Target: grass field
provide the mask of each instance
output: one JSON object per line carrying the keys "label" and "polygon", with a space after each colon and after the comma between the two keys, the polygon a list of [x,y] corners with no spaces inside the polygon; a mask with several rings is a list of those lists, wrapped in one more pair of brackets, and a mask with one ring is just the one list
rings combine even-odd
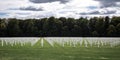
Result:
{"label": "grass field", "polygon": [[[96,40],[96,42],[92,41],[94,42],[87,41],[89,40],[84,39],[81,41],[77,40],[79,41],[69,40],[64,40],[61,42],[56,40],[52,41],[52,42],[46,39],[42,39],[44,38],[40,39],[36,42],[33,45],[31,42],[27,42],[23,43],[17,42],[12,43],[0,40],[0,60],[120,60],[120,44],[117,44],[120,42],[119,40],[114,40],[117,42],[119,42],[117,43],[113,42],[114,41],[110,42],[110,41],[107,42],[103,40]],[[114,44],[111,43],[116,43]]]}

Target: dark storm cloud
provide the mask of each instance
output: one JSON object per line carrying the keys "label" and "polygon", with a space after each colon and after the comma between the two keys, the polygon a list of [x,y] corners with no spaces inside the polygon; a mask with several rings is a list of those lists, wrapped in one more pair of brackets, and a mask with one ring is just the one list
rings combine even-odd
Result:
{"label": "dark storm cloud", "polygon": [[94,11],[92,12],[80,13],[80,15],[96,15],[101,13],[98,11]]}
{"label": "dark storm cloud", "polygon": [[30,2],[37,3],[44,3],[51,2],[60,1],[61,3],[65,3],[69,1],[70,0],[29,0]]}
{"label": "dark storm cloud", "polygon": [[102,13],[98,11],[94,11],[87,14],[115,14],[117,12],[115,11],[107,11]]}
{"label": "dark storm cloud", "polygon": [[108,12],[103,14],[116,14],[116,11],[106,11]]}
{"label": "dark storm cloud", "polygon": [[87,14],[100,14],[100,12],[98,11],[94,11],[89,13]]}
{"label": "dark storm cloud", "polygon": [[115,11],[107,11],[106,9],[106,12],[102,13],[99,11],[95,11],[84,13],[80,13],[80,15],[99,15],[97,14],[101,15],[110,14],[115,14],[117,12]]}
{"label": "dark storm cloud", "polygon": [[99,1],[101,3],[101,7],[108,7],[115,6],[119,6],[115,3],[120,2],[120,0],[96,0],[94,1]]}
{"label": "dark storm cloud", "polygon": [[41,8],[36,8],[32,6],[28,6],[30,7],[21,7],[20,10],[24,10],[33,11],[43,11],[43,9]]}

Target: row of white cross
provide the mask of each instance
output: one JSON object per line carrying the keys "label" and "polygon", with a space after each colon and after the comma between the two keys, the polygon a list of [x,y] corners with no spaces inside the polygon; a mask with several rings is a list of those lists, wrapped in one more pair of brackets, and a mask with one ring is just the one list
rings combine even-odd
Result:
{"label": "row of white cross", "polygon": [[88,43],[90,46],[93,46],[93,44],[98,46],[96,47],[104,46],[108,44],[112,47],[119,45],[120,45],[120,38],[88,38],[90,37],[87,38],[83,37],[85,38],[79,37],[50,37],[36,38],[32,37],[30,38],[26,37],[22,38],[24,37],[20,37],[18,38],[0,38],[0,39],[2,42],[2,47],[3,45],[4,40],[6,43],[8,42],[12,44],[17,42],[22,43],[23,43],[23,44],[27,42],[31,42],[32,46],[33,45],[39,40],[41,40],[41,43],[40,43],[43,48],[44,46],[44,40],[46,40],[50,45],[54,47],[54,43],[56,43],[64,47],[66,44],[70,46],[76,47],[76,45],[80,44],[81,47],[84,41],[84,46],[87,47],[88,47]]}

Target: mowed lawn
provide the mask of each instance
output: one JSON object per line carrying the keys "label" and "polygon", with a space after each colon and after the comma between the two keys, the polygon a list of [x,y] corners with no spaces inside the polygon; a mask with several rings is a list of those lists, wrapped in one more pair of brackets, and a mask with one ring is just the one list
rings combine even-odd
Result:
{"label": "mowed lawn", "polygon": [[120,60],[120,48],[81,48],[83,47],[79,48],[76,48],[72,47],[72,48],[70,47],[66,48],[60,47],[58,48],[47,48],[33,49],[27,48],[29,49],[0,49],[0,60]]}

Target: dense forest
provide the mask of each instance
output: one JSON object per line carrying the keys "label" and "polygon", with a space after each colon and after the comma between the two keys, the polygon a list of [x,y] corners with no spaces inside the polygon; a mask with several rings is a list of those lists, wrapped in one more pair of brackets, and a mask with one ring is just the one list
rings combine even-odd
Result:
{"label": "dense forest", "polygon": [[89,18],[82,18],[82,17],[78,19],[70,18],[61,17],[59,18],[52,17],[39,19],[18,19],[14,18],[4,19],[0,19],[0,37],[120,37],[120,17],[115,16],[111,18],[107,16],[105,17],[94,17],[87,19]]}

